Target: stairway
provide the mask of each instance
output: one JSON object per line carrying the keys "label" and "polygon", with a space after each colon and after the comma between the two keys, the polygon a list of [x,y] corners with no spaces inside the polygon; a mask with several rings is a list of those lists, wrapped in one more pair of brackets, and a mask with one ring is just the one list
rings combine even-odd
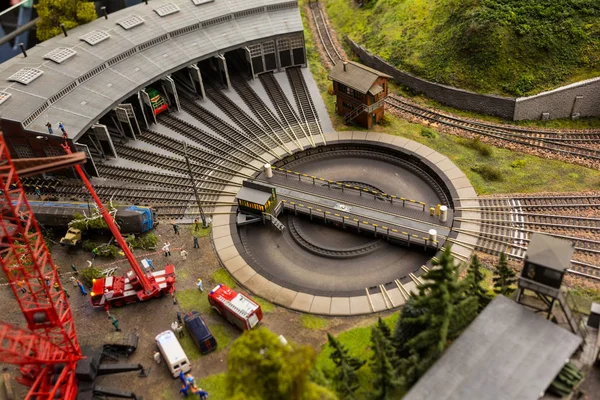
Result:
{"label": "stairway", "polygon": [[275,217],[274,215],[270,214],[264,214],[266,218],[270,220],[273,226],[274,226],[281,232],[283,232],[285,229],[286,228],[284,224]]}
{"label": "stairway", "polygon": [[558,296],[558,300],[571,329],[574,333],[579,334],[582,338],[586,339],[586,333],[585,328],[582,324],[581,318],[576,314],[572,310],[563,291],[559,291]]}
{"label": "stairway", "polygon": [[367,108],[364,104],[360,104],[357,106],[344,116],[345,121],[346,123],[350,122],[355,118],[362,112]]}

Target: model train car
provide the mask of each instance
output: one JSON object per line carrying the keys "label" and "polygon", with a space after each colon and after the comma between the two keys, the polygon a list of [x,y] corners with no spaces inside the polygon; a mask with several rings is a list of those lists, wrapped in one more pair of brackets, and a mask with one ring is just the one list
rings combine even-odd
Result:
{"label": "model train car", "polygon": [[[89,216],[94,210],[94,206],[87,203],[69,202],[30,201],[29,204],[38,222],[46,227],[58,227],[65,228],[74,218],[76,214]],[[155,212],[151,207],[139,206],[126,206],[118,205],[116,214],[115,219],[122,233],[141,233],[146,232],[153,228],[157,223]]]}

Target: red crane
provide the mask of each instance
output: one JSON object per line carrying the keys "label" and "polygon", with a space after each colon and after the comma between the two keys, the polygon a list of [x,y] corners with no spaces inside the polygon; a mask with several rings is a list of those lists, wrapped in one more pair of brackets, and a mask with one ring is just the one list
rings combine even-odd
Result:
{"label": "red crane", "polygon": [[[35,218],[29,206],[15,167],[3,138],[0,134],[0,237],[0,263],[24,316],[28,329],[19,328],[4,322],[0,321],[0,361],[19,365],[21,373],[20,382],[31,387],[26,399],[75,399],[77,392],[75,373],[76,364],[83,356],[77,339],[71,311],[64,291],[58,278],[57,270],[50,256]],[[85,157],[54,157],[63,166],[83,161]],[[32,163],[26,173],[32,174],[49,168]]]}

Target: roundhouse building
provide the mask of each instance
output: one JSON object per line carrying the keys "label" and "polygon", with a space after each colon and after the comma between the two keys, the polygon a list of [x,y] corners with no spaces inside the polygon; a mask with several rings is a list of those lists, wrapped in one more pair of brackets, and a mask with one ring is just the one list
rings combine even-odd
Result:
{"label": "roundhouse building", "polygon": [[[0,120],[12,154],[16,158],[49,156],[63,154],[59,146],[62,141],[60,123],[81,152],[100,154],[104,157],[119,157],[111,140],[111,133],[131,138],[155,122],[146,88],[159,88],[171,108],[180,109],[177,89],[180,85],[203,96],[205,81],[216,81],[227,88],[230,84],[229,78],[232,65],[249,79],[263,72],[281,70],[290,66],[306,66],[303,29],[297,1],[229,0],[157,0],[124,9],[68,31],[36,46],[0,65]],[[96,176],[94,165],[88,165],[88,170]]]}

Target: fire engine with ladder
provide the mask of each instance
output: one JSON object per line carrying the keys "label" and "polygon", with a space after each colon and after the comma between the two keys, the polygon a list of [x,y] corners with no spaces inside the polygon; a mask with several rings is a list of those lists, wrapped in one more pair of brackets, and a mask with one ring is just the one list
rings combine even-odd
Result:
{"label": "fire engine with ladder", "polygon": [[220,284],[211,290],[208,296],[209,304],[214,309],[231,323],[243,330],[250,330],[262,320],[263,316],[261,306],[243,294],[235,291],[223,284]]}
{"label": "fire engine with ladder", "polygon": [[90,400],[96,395],[105,395],[126,398],[137,398],[134,393],[98,386],[95,382],[97,376],[143,369],[142,365],[101,364],[101,355],[92,351],[83,353],[77,338],[71,310],[57,272],[44,241],[38,225],[26,199],[25,192],[19,178],[70,167],[74,167],[97,204],[100,211],[132,267],[133,273],[128,273],[127,277],[113,277],[109,282],[97,280],[104,302],[101,306],[118,305],[118,298],[127,304],[131,300],[142,301],[161,296],[175,290],[174,266],[170,265],[159,275],[143,272],[124,240],[112,218],[96,194],[80,164],[86,161],[84,153],[72,153],[67,142],[63,146],[67,155],[37,159],[26,159],[12,160],[3,137],[0,131],[0,237],[0,264],[27,323],[27,328],[21,328],[0,320],[0,362],[18,365],[21,375],[17,380],[30,388],[26,400],[49,400],[53,399],[78,400]]}

